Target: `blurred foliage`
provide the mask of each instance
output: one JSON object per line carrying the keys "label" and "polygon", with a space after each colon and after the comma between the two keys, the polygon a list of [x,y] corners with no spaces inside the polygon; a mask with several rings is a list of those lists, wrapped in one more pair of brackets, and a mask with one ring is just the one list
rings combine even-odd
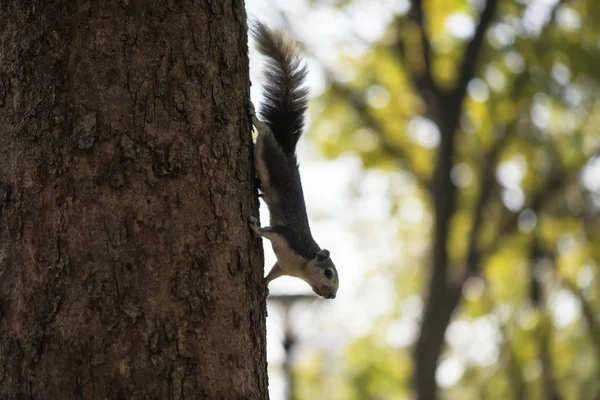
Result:
{"label": "blurred foliage", "polygon": [[[467,87],[449,173],[459,192],[447,242],[451,275],[465,270],[477,204],[485,187],[484,165],[496,151],[493,179],[475,241],[482,254],[479,275],[468,278],[462,289],[462,299],[446,332],[446,343],[438,367],[443,399],[600,399],[600,217],[600,162],[597,157],[600,146],[600,24],[600,3],[596,0],[549,1],[499,0],[496,15],[487,29],[474,74]],[[390,218],[398,218],[408,195],[423,204],[428,218],[398,230],[399,243],[415,237],[431,241],[433,210],[430,191],[441,131],[426,113],[425,100],[414,83],[425,67],[420,27],[401,14],[395,16],[380,40],[359,56],[340,54],[336,64],[325,66],[330,85],[316,103],[311,133],[328,158],[350,152],[360,156],[364,168],[408,175],[415,186],[413,193],[389,193],[393,205]],[[299,366],[296,374],[305,384],[298,393],[300,399],[402,399],[411,397],[411,342],[394,343],[395,324],[402,320],[403,309],[400,305],[396,312],[380,318],[368,333],[345,349],[344,364],[328,372],[323,370],[323,359]],[[437,86],[447,90],[456,86],[465,49],[477,25],[482,1],[424,0],[422,9],[431,49],[431,75]],[[427,283],[428,249],[409,261],[410,270],[389,266],[395,281],[397,303],[401,305]],[[331,1],[332,6],[345,8],[351,1]],[[401,38],[404,51],[397,49]]]}

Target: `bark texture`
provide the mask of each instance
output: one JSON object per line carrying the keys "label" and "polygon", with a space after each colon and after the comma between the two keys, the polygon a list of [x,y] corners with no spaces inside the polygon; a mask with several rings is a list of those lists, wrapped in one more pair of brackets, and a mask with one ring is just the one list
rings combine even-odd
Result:
{"label": "bark texture", "polygon": [[247,226],[247,217],[258,213],[251,163],[251,140],[247,104],[249,93],[246,26],[243,0],[170,1],[96,0],[16,1],[0,1],[0,295],[0,399],[260,399],[267,398],[265,311],[261,249]]}

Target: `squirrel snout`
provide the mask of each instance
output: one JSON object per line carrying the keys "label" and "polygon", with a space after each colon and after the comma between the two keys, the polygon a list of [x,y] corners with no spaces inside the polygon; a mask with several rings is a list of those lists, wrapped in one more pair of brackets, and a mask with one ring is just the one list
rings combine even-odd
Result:
{"label": "squirrel snout", "polygon": [[317,286],[312,286],[314,293],[321,297],[325,299],[335,299],[336,295],[335,290],[327,286],[315,287]]}
{"label": "squirrel snout", "polygon": [[321,290],[322,296],[326,299],[335,299],[336,295],[335,291],[332,289],[324,287],[322,291]]}

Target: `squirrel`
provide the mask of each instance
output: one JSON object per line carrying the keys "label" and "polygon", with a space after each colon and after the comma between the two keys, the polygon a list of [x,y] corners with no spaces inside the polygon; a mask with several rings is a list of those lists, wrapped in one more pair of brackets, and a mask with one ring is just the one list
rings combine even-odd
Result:
{"label": "squirrel", "polygon": [[257,118],[253,104],[250,102],[250,115],[258,133],[254,149],[254,164],[262,197],[268,207],[270,214],[270,226],[260,227],[255,217],[249,217],[250,227],[258,237],[264,237],[270,240],[277,260],[265,279],[266,286],[271,281],[283,275],[297,277],[308,283],[316,294],[326,299],[335,299],[339,284],[338,273],[328,250],[320,248],[313,238],[310,229],[296,154],[296,146],[304,128],[304,115],[307,108],[308,91],[305,85],[307,70],[303,60],[293,40],[281,31],[271,30],[261,23],[255,22],[251,28],[251,32],[256,42],[258,51],[267,58],[265,94],[260,111],[261,119]]}

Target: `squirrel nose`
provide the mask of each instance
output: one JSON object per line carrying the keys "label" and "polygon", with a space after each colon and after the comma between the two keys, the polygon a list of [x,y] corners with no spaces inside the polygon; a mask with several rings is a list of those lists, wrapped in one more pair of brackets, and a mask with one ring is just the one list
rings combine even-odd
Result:
{"label": "squirrel nose", "polygon": [[329,299],[335,299],[336,295],[332,293],[332,295],[331,293]]}

